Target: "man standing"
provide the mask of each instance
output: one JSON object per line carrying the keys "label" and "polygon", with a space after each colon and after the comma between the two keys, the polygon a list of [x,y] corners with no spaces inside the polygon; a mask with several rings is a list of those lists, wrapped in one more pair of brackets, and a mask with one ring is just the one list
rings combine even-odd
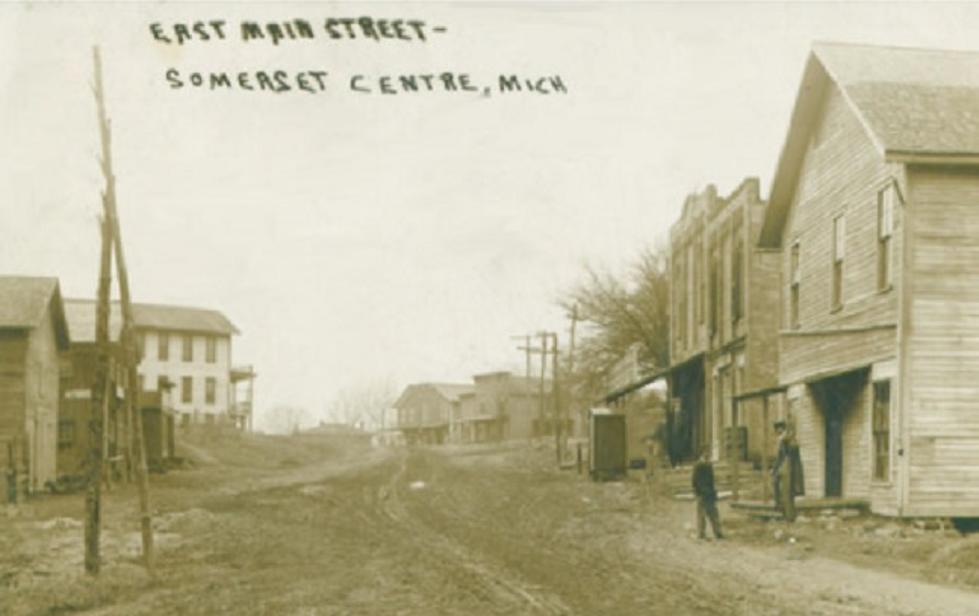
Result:
{"label": "man standing", "polygon": [[701,540],[706,538],[706,526],[705,517],[709,518],[715,539],[723,539],[721,530],[719,516],[716,503],[717,495],[715,488],[713,467],[706,452],[703,452],[694,467],[692,477],[692,485],[697,504],[697,520],[698,536]]}
{"label": "man standing", "polygon": [[804,482],[800,452],[793,433],[787,427],[786,421],[775,421],[774,427],[778,435],[777,451],[772,470],[773,490],[776,511],[781,511],[785,519],[790,522],[794,521],[796,516],[795,503],[795,497],[804,494]]}

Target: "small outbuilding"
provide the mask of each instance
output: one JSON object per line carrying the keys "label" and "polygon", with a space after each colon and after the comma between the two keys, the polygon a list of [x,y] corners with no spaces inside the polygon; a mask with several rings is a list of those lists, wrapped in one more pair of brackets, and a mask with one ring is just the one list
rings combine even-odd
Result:
{"label": "small outbuilding", "polygon": [[20,494],[41,491],[49,481],[55,480],[57,463],[58,417],[60,394],[60,369],[59,354],[69,348],[69,337],[58,279],[45,277],[0,276],[0,469]]}

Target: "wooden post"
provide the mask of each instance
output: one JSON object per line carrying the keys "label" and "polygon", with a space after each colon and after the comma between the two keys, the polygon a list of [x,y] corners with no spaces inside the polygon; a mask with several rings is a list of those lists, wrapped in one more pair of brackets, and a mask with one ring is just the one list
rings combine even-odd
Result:
{"label": "wooden post", "polygon": [[540,436],[544,437],[545,399],[545,380],[548,339],[546,333],[537,333],[541,338],[542,343],[541,354],[541,370],[539,388],[539,424],[541,432]]}
{"label": "wooden post", "polygon": [[738,419],[739,401],[732,396],[732,424],[730,432],[730,436],[732,454],[730,459],[731,467],[732,491],[732,501],[739,501],[739,471],[741,452],[737,417]]}
{"label": "wooden post", "polygon": [[558,358],[559,354],[558,345],[558,337],[556,333],[552,333],[552,392],[554,411],[554,428],[555,444],[557,465],[560,468],[562,460],[562,445],[561,440],[562,434],[561,423],[562,419],[560,409],[560,405],[558,369]]}
{"label": "wooden post", "polygon": [[762,455],[761,460],[762,470],[761,474],[762,478],[762,498],[763,502],[768,502],[770,478],[768,467],[769,439],[768,440],[769,422],[769,397],[767,394],[763,396],[763,419],[762,442]]}
{"label": "wooden post", "polygon": [[101,61],[98,46],[93,51],[96,78],[95,91],[102,147],[102,169],[106,185],[103,200],[107,221],[110,225],[119,281],[123,325],[120,340],[122,346],[126,373],[126,411],[132,419],[133,433],[133,448],[138,485],[144,565],[151,571],[153,566],[153,543],[144,434],[139,400],[139,392],[135,338],[132,309],[115,194],[115,180],[112,170],[111,143],[111,128],[106,115],[102,82]]}
{"label": "wooden post", "polygon": [[85,506],[84,541],[85,545],[84,568],[89,575],[98,575],[100,568],[101,496],[103,455],[103,399],[106,394],[106,386],[108,379],[108,330],[111,275],[111,231],[108,219],[103,217],[101,223],[101,251],[96,310],[96,359],[95,382],[93,383],[89,419],[89,432],[88,473]]}
{"label": "wooden post", "polygon": [[102,409],[102,417],[101,421],[102,427],[102,441],[101,445],[102,465],[102,479],[105,485],[106,489],[111,491],[111,481],[112,467],[109,461],[109,409],[110,403],[113,393],[113,380],[106,377],[104,385],[104,395],[101,403]]}

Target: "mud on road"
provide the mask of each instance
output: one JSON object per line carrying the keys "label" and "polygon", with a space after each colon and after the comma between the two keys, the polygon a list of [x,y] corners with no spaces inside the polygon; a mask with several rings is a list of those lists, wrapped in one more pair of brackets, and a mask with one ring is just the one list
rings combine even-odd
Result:
{"label": "mud on road", "polygon": [[86,602],[19,602],[19,613],[82,612],[96,614],[825,614],[973,614],[979,604],[977,595],[790,551],[756,549],[737,542],[699,542],[688,535],[689,504],[676,503],[636,483],[593,484],[570,472],[550,469],[550,455],[527,448],[368,449],[364,446],[318,462],[232,475],[209,490],[202,481],[180,497],[183,508],[159,515],[158,530],[170,539],[162,542],[156,578],[151,580],[127,570],[131,577],[112,582],[119,570],[107,569],[105,591]]}

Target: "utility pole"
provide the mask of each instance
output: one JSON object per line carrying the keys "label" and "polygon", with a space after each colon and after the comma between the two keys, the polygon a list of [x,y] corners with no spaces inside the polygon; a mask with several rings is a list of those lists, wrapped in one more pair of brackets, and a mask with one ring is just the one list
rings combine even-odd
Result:
{"label": "utility pole", "polygon": [[[106,186],[102,196],[106,222],[110,232],[115,253],[123,321],[120,339],[123,351],[126,380],[126,411],[131,420],[133,431],[132,440],[138,486],[144,563],[147,569],[153,571],[153,539],[149,501],[148,475],[146,461],[145,444],[139,398],[139,385],[134,325],[128,279],[124,256],[119,219],[116,205],[115,180],[112,169],[111,144],[111,128],[105,109],[101,61],[99,50],[96,46],[93,50],[95,70],[95,91],[102,149],[101,166]],[[108,325],[108,303],[106,302],[106,325]]]}
{"label": "utility pole", "polygon": [[541,338],[541,369],[539,387],[539,426],[540,424],[543,437],[546,433],[544,430],[545,422],[545,378],[548,349],[548,334],[545,332],[540,332],[536,335]]}
{"label": "utility pole", "polygon": [[85,506],[84,542],[85,546],[84,568],[89,575],[97,575],[100,570],[101,497],[103,451],[103,397],[107,395],[109,352],[109,312],[111,273],[111,229],[108,219],[104,217],[100,220],[101,241],[100,264],[97,292],[96,317],[96,358],[95,381],[92,386],[89,422],[89,439],[88,472]]}
{"label": "utility pole", "polygon": [[551,332],[552,344],[552,393],[554,409],[554,427],[555,445],[557,462],[559,469],[562,461],[562,420],[560,402],[558,369],[559,359],[558,334]]}
{"label": "utility pole", "polygon": [[526,370],[525,374],[528,384],[531,378],[531,357],[532,353],[539,352],[539,349],[531,346],[531,335],[529,334],[522,336],[511,336],[511,339],[516,340],[523,340],[525,345],[516,347],[518,350],[525,351],[526,361]]}
{"label": "utility pole", "polygon": [[[578,319],[578,303],[573,305],[571,314],[569,315],[571,320],[569,336],[568,375],[568,385],[567,392],[568,396],[566,412],[570,415],[574,414],[577,407],[577,400],[575,394],[575,387],[576,383],[575,376],[575,342],[576,326]],[[584,425],[584,418],[582,415],[579,428]],[[578,411],[579,417],[583,411]]]}

